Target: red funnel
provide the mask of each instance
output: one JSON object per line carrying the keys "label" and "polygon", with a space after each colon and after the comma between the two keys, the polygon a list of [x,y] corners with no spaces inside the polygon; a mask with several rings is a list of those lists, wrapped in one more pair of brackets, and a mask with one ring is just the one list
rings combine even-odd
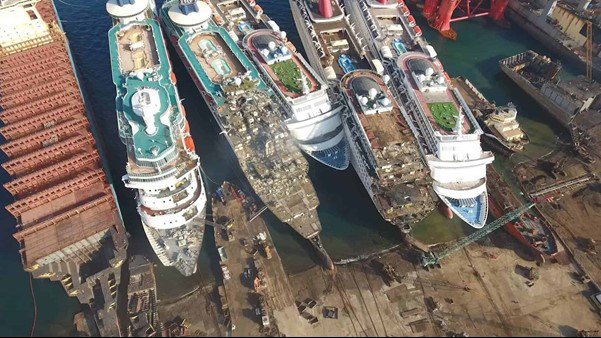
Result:
{"label": "red funnel", "polygon": [[332,7],[331,0],[320,0],[319,5],[319,10],[321,15],[326,18],[330,18],[333,16],[333,12]]}

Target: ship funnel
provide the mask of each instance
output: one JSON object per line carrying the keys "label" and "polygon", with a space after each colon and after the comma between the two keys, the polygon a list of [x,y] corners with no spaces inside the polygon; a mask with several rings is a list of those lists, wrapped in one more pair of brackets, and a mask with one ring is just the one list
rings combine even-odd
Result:
{"label": "ship funnel", "polygon": [[332,7],[331,0],[320,0],[319,5],[319,9],[320,15],[321,15],[326,18],[331,18],[333,15],[333,11]]}

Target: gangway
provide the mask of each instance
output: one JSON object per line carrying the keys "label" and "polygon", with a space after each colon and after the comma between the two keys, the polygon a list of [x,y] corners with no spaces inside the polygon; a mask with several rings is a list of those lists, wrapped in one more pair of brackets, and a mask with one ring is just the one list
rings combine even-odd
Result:
{"label": "gangway", "polygon": [[536,203],[530,203],[521,207],[510,212],[490,223],[481,229],[468,236],[461,239],[455,244],[439,253],[435,253],[431,251],[422,254],[422,266],[426,269],[433,266],[439,266],[441,260],[449,256],[462,249],[468,245],[485,237],[507,223],[515,219],[523,214],[533,207],[534,207]]}

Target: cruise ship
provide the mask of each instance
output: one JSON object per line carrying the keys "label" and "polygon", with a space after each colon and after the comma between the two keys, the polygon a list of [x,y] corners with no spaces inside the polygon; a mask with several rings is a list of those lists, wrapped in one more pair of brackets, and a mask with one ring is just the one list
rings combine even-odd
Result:
{"label": "cruise ship", "polygon": [[152,247],[160,260],[166,266],[173,266],[187,277],[196,272],[198,257],[204,235],[206,195],[201,176],[198,158],[176,87],[176,79],[173,73],[159,23],[155,18],[153,0],[108,0],[106,8],[115,23],[108,33],[113,80],[117,88],[116,105],[119,135],[127,150],[128,161],[123,179],[126,187],[134,189],[144,230]]}
{"label": "cruise ship", "polygon": [[309,240],[321,255],[327,268],[333,268],[333,264],[320,241],[321,226],[316,210],[320,202],[308,175],[308,164],[281,120],[283,108],[278,97],[263,79],[260,72],[234,39],[237,35],[216,23],[212,6],[202,1],[168,1],[161,7],[160,18],[172,43],[183,61],[237,157],[242,169],[256,193],[277,218],[288,224],[303,237]]}
{"label": "cruise ship", "polygon": [[382,76],[371,70],[355,70],[344,76],[341,81],[341,90],[350,108],[350,112],[344,115],[345,129],[351,140],[352,163],[375,205],[385,219],[406,233],[411,230],[410,224],[420,221],[433,209],[435,204],[429,189],[429,176],[414,135],[406,119],[402,115],[401,110],[388,86],[390,79],[389,75]]}
{"label": "cruise ship", "polygon": [[[392,79],[391,85],[411,124],[415,126],[415,132],[433,179],[432,187],[442,201],[459,217],[474,228],[481,228],[485,225],[488,213],[488,202],[486,186],[486,165],[492,163],[494,157],[491,152],[483,151],[480,142],[480,137],[483,133],[472,112],[444,69],[434,49],[422,36],[422,32],[404,2],[385,0],[347,0],[347,8],[357,31],[370,45],[371,52],[379,57]],[[321,0],[326,3],[331,0]]]}
{"label": "cruise ship", "polygon": [[259,29],[246,34],[243,40],[243,47],[248,51],[264,77],[279,96],[283,102],[283,106],[287,107],[286,125],[299,147],[308,154],[320,162],[338,170],[345,170],[349,164],[348,147],[345,137],[341,117],[342,105],[332,103],[328,94],[329,87],[296,50],[295,46],[288,40],[284,31],[268,29]]}

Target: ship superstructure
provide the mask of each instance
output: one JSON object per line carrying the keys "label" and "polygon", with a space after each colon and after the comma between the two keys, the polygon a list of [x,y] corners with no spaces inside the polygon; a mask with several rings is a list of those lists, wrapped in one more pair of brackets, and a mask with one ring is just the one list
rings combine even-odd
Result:
{"label": "ship superstructure", "polygon": [[343,106],[339,104],[333,104],[328,95],[328,85],[319,77],[305,60],[296,50],[295,46],[287,40],[285,32],[266,29],[259,29],[249,33],[244,37],[243,46],[250,52],[255,63],[274,90],[280,97],[289,111],[286,120],[287,127],[301,149],[317,160],[335,169],[343,170],[347,168],[349,163],[348,148],[340,116]]}
{"label": "ship superstructure", "polygon": [[199,168],[199,161],[180,100],[159,23],[154,18],[152,0],[110,0],[107,4],[107,10],[114,19],[115,24],[109,32],[109,39],[113,80],[117,88],[116,107],[120,138],[127,148],[128,161],[123,179],[126,186],[135,190],[139,213],[149,242],[164,266],[173,266],[187,277],[196,271],[198,257],[203,239],[206,196]]}
{"label": "ship superstructure", "polygon": [[35,278],[45,278],[60,282],[67,294],[90,306],[92,316],[91,320],[101,336],[115,336],[120,335],[116,312],[117,290],[120,280],[122,263],[126,260],[127,238],[110,179],[103,170],[102,157],[94,137],[88,108],[84,99],[67,40],[51,0],[0,1],[0,114],[2,139],[0,148],[6,157],[1,167],[11,177],[3,186],[15,199],[5,207],[17,219],[15,238],[19,243],[23,267]]}
{"label": "ship superstructure", "polygon": [[481,150],[480,137],[483,133],[465,101],[446,73],[433,47],[427,43],[405,3],[386,0],[358,0],[347,1],[350,13],[358,31],[363,38],[370,41],[371,52],[379,56],[391,76],[394,91],[417,135],[433,179],[432,187],[439,197],[459,217],[475,228],[484,227],[488,212],[488,203],[486,187],[486,166],[494,160],[492,153]]}
{"label": "ship superstructure", "polygon": [[328,81],[332,81],[336,84],[344,74],[357,69],[370,69],[369,58],[366,44],[358,37],[340,0],[289,0],[293,16],[310,64]]}
{"label": "ship superstructure", "polygon": [[242,169],[256,193],[273,213],[282,221],[287,223],[303,237],[310,240],[322,255],[328,267],[333,266],[319,239],[321,228],[316,209],[319,203],[316,193],[308,176],[308,163],[281,122],[282,108],[276,95],[263,80],[258,70],[234,40],[233,36],[224,27],[214,24],[212,7],[202,1],[169,1],[161,9],[161,19],[172,41],[228,141],[235,152]]}
{"label": "ship superstructure", "polygon": [[429,191],[428,172],[421,156],[417,141],[401,111],[387,84],[390,80],[387,76],[382,76],[370,70],[355,70],[342,77],[341,89],[350,107],[350,112],[344,116],[347,133],[352,141],[351,145],[353,165],[376,206],[384,218],[404,231],[410,231],[410,225],[424,218],[435,206]]}

